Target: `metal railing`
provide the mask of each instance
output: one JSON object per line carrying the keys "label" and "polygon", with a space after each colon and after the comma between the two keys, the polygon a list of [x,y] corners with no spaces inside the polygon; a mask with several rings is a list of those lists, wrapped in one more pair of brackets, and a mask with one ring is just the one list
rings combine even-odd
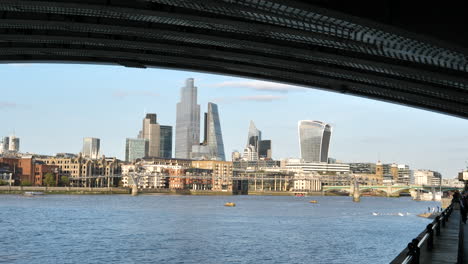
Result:
{"label": "metal railing", "polygon": [[441,233],[441,227],[445,228],[447,222],[448,222],[453,210],[453,203],[443,211],[440,215],[435,218],[433,222],[427,225],[425,230],[410,242],[406,248],[390,263],[395,264],[399,263],[404,264],[419,264],[421,257],[421,249],[425,248],[427,251],[431,251],[434,246],[434,234],[437,238]]}

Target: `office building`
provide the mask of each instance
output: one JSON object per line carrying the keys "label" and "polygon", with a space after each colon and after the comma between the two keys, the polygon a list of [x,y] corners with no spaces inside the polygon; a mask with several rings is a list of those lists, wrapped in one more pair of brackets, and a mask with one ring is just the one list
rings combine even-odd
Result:
{"label": "office building", "polygon": [[217,105],[213,103],[208,103],[208,112],[206,116],[205,127],[206,140],[205,140],[210,152],[212,159],[215,160],[225,161],[224,145],[223,142],[221,127],[218,109]]}
{"label": "office building", "polygon": [[83,146],[82,153],[83,157],[91,159],[97,159],[99,158],[100,148],[100,139],[98,138],[87,137],[83,139]]}
{"label": "office building", "polygon": [[246,147],[251,146],[249,145],[254,146],[255,152],[259,153],[259,144],[261,140],[261,131],[257,129],[253,121],[250,121],[250,123],[248,133],[248,137]]}
{"label": "office building", "polygon": [[328,162],[328,154],[331,135],[332,130],[330,125],[319,121],[303,120],[299,121],[298,125],[300,144],[301,158],[306,162]]}
{"label": "office building", "polygon": [[194,86],[194,78],[190,78],[186,80],[186,85],[181,88],[181,92],[180,94],[181,98],[179,103],[177,103],[176,116],[176,128],[175,151],[175,157],[178,158],[186,159],[190,158],[190,153],[192,150],[192,146],[199,144],[200,140],[200,105],[197,104],[197,87]]}
{"label": "office building", "polygon": [[20,139],[14,135],[9,137],[9,148],[8,146],[9,151],[15,153],[19,152],[20,146]]}
{"label": "office building", "polygon": [[163,158],[171,158],[172,156],[172,137],[173,133],[172,126],[168,126],[162,125],[160,127],[160,154],[159,156]]}
{"label": "office building", "polygon": [[126,141],[125,157],[125,161],[130,162],[132,162],[138,159],[141,159],[145,157],[148,152],[149,148],[149,141],[146,139],[137,139],[127,138]]}
{"label": "office building", "polygon": [[8,152],[9,150],[9,137],[3,137],[1,141],[0,142],[0,154],[4,154]]}
{"label": "office building", "polygon": [[258,159],[258,154],[255,148],[255,146],[251,145],[250,145],[245,148],[243,153],[242,160],[249,161],[257,161]]}
{"label": "office building", "polygon": [[157,122],[157,115],[153,113],[150,113],[146,115],[147,116],[143,119],[142,138],[148,140],[148,151],[147,156],[154,157],[159,157],[160,155],[160,126]]}
{"label": "office building", "polygon": [[259,147],[258,154],[260,159],[271,159],[272,155],[271,144],[271,140],[261,140],[259,143]]}

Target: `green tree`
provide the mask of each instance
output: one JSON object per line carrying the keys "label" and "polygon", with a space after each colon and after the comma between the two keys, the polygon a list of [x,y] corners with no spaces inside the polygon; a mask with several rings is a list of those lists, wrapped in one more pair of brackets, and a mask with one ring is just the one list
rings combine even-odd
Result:
{"label": "green tree", "polygon": [[44,180],[44,184],[46,184],[48,186],[55,186],[56,184],[56,182],[55,177],[53,173],[46,173]]}
{"label": "green tree", "polygon": [[20,185],[23,186],[32,186],[32,183],[30,181],[26,180],[22,181],[21,181]]}
{"label": "green tree", "polygon": [[61,176],[60,181],[63,186],[68,186],[70,182],[69,177],[65,176]]}

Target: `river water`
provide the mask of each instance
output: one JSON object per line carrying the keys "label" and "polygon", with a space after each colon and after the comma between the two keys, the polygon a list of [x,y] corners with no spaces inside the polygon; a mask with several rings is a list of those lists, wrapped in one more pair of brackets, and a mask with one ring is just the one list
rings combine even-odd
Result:
{"label": "river water", "polygon": [[[363,197],[361,203],[353,203],[350,197],[234,196],[190,196],[144,195],[133,197],[126,195],[50,195],[27,197],[16,195],[0,195],[0,263],[269,263],[388,263],[405,247],[410,240],[418,235],[430,221],[415,215],[441,204],[434,202],[416,202],[408,198],[393,198]],[[235,202],[237,207],[224,207],[224,202]],[[317,204],[308,203],[312,199],[318,200]]]}

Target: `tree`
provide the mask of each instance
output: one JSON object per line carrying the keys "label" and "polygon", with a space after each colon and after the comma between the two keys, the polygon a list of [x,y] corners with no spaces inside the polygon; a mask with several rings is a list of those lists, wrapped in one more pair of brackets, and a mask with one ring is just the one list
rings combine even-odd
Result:
{"label": "tree", "polygon": [[32,183],[30,181],[26,180],[23,181],[23,179],[20,184],[22,186],[32,186]]}
{"label": "tree", "polygon": [[63,186],[68,186],[70,182],[69,177],[65,176],[61,176],[60,181]]}
{"label": "tree", "polygon": [[44,184],[46,184],[48,186],[55,186],[56,184],[56,182],[55,177],[53,173],[46,173],[44,180]]}

